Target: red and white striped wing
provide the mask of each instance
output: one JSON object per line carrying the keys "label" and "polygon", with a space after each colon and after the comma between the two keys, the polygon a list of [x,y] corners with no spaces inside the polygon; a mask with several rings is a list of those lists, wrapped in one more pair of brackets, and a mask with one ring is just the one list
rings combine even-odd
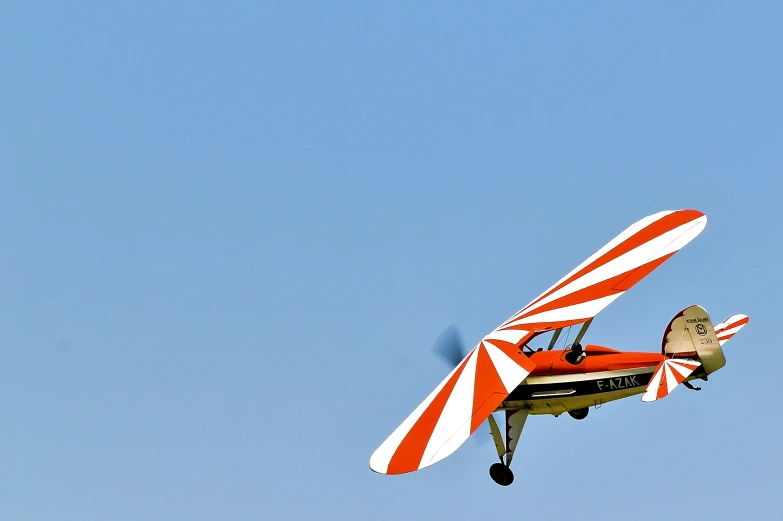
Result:
{"label": "red and white striped wing", "polygon": [[527,376],[536,367],[521,351],[520,347],[538,332],[581,323],[590,319],[697,236],[706,227],[706,215],[695,210],[664,211],[645,218],[632,225],[537,298],[485,337],[408,418],[383,442],[370,459],[370,466],[376,473],[399,474],[424,468],[452,454]]}
{"label": "red and white striped wing", "polygon": [[702,364],[697,361],[689,359],[666,359],[660,363],[641,398],[642,401],[647,402],[658,400],[666,396],[678,385],[682,382]]}
{"label": "red and white striped wing", "polygon": [[511,356],[489,342],[482,341],[467,356],[427,398],[383,443],[371,456],[370,467],[377,472],[387,474],[398,474],[417,470],[431,465],[453,453],[500,404],[511,391],[531,372],[536,365],[528,358],[516,350]]}
{"label": "red and white striped wing", "polygon": [[742,314],[738,314],[732,316],[724,322],[716,325],[714,329],[721,347],[749,322],[749,316]]}
{"label": "red and white striped wing", "polygon": [[663,211],[647,217],[630,226],[613,240],[500,326],[499,330],[519,329],[539,331],[567,326],[584,322],[592,318],[618,297],[664,262],[701,233],[706,226],[707,217],[697,210]]}

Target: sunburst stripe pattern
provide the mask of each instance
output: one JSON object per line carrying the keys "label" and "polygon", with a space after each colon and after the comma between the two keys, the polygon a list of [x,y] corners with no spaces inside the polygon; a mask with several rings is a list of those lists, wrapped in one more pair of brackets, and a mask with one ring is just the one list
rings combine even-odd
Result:
{"label": "sunburst stripe pattern", "polygon": [[749,323],[749,316],[742,314],[735,314],[724,322],[716,325],[714,329],[721,347],[747,324]]}
{"label": "sunburst stripe pattern", "polygon": [[647,402],[658,400],[666,396],[678,385],[682,382],[702,364],[700,362],[690,359],[666,359],[660,363],[652,377],[641,400]]}
{"label": "sunburst stripe pattern", "polygon": [[[502,401],[529,373],[536,366],[526,357],[520,360],[524,365],[512,360],[492,343],[482,341],[425,401],[376,451],[371,458],[370,465],[374,471],[390,474],[398,474],[425,467],[437,462],[454,452]],[[477,413],[485,410],[489,411],[483,416]]]}
{"label": "sunburst stripe pattern", "polygon": [[590,319],[698,235],[706,225],[706,215],[695,210],[661,212],[643,219],[628,228],[558,282],[485,337],[408,418],[383,442],[370,458],[370,467],[377,472],[391,474],[409,472],[429,466],[453,453],[500,404],[510,392],[536,367],[521,351],[520,347],[538,332],[581,323]]}

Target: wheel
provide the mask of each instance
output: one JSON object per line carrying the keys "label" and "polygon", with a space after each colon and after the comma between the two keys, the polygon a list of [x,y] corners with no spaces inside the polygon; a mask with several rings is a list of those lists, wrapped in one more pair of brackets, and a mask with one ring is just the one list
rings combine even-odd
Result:
{"label": "wheel", "polygon": [[514,481],[514,477],[513,473],[510,468],[501,463],[496,463],[490,466],[489,472],[492,479],[498,484],[502,486],[506,486],[510,485]]}
{"label": "wheel", "polygon": [[585,408],[568,411],[568,414],[573,418],[579,420],[581,420],[586,418],[589,412],[589,408],[585,407]]}

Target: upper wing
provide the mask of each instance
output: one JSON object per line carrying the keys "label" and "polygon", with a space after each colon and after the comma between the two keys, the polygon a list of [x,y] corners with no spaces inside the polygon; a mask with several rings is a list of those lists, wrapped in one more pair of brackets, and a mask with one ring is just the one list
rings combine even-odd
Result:
{"label": "upper wing", "polygon": [[537,298],[485,337],[427,398],[381,445],[371,456],[370,467],[378,473],[397,474],[417,470],[431,465],[453,453],[527,376],[536,365],[523,354],[520,347],[537,333],[587,321],[698,235],[706,225],[706,215],[694,210],[658,212],[632,225]]}
{"label": "upper wing", "polygon": [[697,210],[661,211],[636,222],[504,323],[496,331],[515,329],[543,331],[585,322],[596,315],[610,303],[651,272],[701,233],[706,226],[707,217]]}

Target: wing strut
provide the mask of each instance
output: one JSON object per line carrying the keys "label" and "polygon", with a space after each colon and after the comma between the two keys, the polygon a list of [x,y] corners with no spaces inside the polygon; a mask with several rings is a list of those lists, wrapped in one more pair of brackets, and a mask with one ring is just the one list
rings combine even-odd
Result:
{"label": "wing strut", "polygon": [[563,328],[561,327],[556,330],[547,348],[547,350],[552,350],[556,343],[561,333]]}
{"label": "wing strut", "polygon": [[583,324],[574,341],[573,345],[579,344],[587,331],[593,320],[593,318],[591,318]]}

